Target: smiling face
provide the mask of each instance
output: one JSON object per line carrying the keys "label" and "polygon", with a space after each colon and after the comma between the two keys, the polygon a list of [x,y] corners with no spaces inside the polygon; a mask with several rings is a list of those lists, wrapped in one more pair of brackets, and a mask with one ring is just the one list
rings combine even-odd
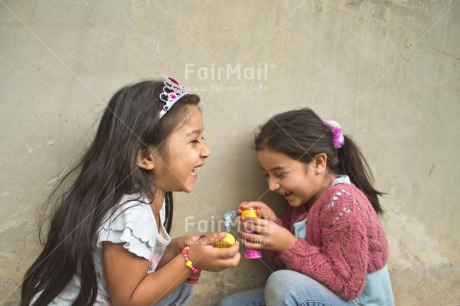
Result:
{"label": "smiling face", "polygon": [[168,138],[166,142],[166,157],[155,154],[154,159],[154,174],[157,179],[158,188],[164,192],[173,191],[182,191],[191,192],[198,177],[196,170],[204,165],[204,159],[210,155],[210,151],[203,141],[202,133],[204,129],[201,111],[197,105],[187,105],[189,111],[187,120],[176,129]]}
{"label": "smiling face", "polygon": [[305,204],[309,207],[313,204],[316,199],[332,184],[333,177],[324,174],[327,173],[325,164],[324,155],[318,155],[308,164],[295,160],[284,154],[266,149],[257,152],[257,157],[267,179],[267,182],[270,190],[283,196],[290,206],[295,207],[299,207]]}

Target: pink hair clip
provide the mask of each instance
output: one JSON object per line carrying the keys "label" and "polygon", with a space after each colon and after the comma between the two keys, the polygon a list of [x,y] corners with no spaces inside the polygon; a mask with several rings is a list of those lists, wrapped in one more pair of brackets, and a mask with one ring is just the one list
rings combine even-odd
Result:
{"label": "pink hair clip", "polygon": [[334,147],[337,149],[341,148],[344,145],[345,141],[342,131],[342,129],[338,122],[330,120],[331,121],[326,121],[324,122],[325,124],[331,131],[333,139]]}

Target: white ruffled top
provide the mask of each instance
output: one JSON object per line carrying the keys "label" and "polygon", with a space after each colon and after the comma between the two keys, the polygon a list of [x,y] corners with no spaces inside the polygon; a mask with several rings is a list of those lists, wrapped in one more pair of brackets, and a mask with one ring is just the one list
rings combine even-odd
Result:
{"label": "white ruffled top", "polygon": [[150,261],[150,267],[149,272],[153,272],[171,240],[163,225],[165,218],[165,202],[160,211],[160,221],[159,231],[150,205],[144,196],[136,195],[127,195],[122,198],[121,204],[108,220],[105,221],[99,229],[98,234],[97,248],[102,249],[102,242],[122,243],[124,248],[136,255],[144,258]]}
{"label": "white ruffled top", "polygon": [[[108,215],[104,220],[97,233],[98,238],[96,244],[93,249],[93,255],[95,263],[98,281],[98,293],[95,305],[109,305],[110,303],[103,271],[102,250],[103,242],[119,243],[130,252],[138,256],[149,260],[149,268],[148,273],[154,272],[158,264],[171,240],[163,225],[165,220],[165,208],[166,204],[164,202],[160,212],[160,227],[157,226],[153,212],[147,199],[144,195],[135,194],[123,196],[115,212]],[[70,305],[75,299],[78,294],[80,287],[80,280],[79,273],[77,273],[62,293],[49,305]]]}

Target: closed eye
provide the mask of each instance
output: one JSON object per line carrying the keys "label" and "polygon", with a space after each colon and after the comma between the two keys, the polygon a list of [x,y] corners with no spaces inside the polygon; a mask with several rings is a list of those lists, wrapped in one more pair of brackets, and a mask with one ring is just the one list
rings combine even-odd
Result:
{"label": "closed eye", "polygon": [[[205,140],[205,139],[204,137],[200,137],[200,138],[195,139],[191,141],[191,143],[196,144],[198,144]],[[201,142],[200,140],[201,138]]]}
{"label": "closed eye", "polygon": [[[275,174],[274,177],[278,179],[281,179],[287,174],[285,173],[281,174]],[[264,172],[263,175],[264,177],[268,179],[269,178],[269,174]]]}

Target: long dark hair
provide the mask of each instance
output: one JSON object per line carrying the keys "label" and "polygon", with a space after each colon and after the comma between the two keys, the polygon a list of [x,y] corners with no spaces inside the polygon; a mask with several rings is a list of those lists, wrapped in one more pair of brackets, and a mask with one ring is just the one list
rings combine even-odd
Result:
{"label": "long dark hair", "polygon": [[285,154],[291,158],[302,162],[306,164],[310,163],[317,154],[324,153],[327,155],[327,167],[335,174],[343,174],[348,175],[350,179],[368,198],[377,213],[384,213],[377,197],[384,194],[373,188],[373,177],[369,167],[364,157],[359,149],[350,137],[344,135],[345,141],[344,145],[337,150],[334,145],[331,131],[317,115],[310,109],[305,108],[303,109],[290,111],[276,115],[270,119],[261,127],[259,132],[255,139],[255,145],[257,151],[268,149]]}
{"label": "long dark hair", "polygon": [[[40,293],[32,305],[47,305],[65,288],[77,271],[79,272],[81,287],[79,295],[72,305],[92,305],[95,301],[98,289],[92,249],[96,242],[96,233],[106,216],[113,212],[124,194],[145,194],[149,200],[155,199],[156,187],[156,180],[151,171],[147,171],[138,167],[136,161],[138,153],[143,150],[148,150],[148,146],[159,148],[160,154],[167,160],[166,146],[162,146],[168,137],[180,123],[187,119],[188,109],[187,105],[197,105],[201,99],[197,96],[189,94],[181,98],[160,120],[159,115],[164,103],[158,98],[163,90],[163,81],[144,81],[121,89],[110,100],[102,116],[95,138],[79,162],[60,182],[48,199],[56,208],[51,220],[46,242],[42,251],[25,275],[22,287],[21,305],[30,305],[33,299]],[[168,233],[171,227],[173,210],[172,192],[168,192],[165,197],[166,203],[166,226]]]}

